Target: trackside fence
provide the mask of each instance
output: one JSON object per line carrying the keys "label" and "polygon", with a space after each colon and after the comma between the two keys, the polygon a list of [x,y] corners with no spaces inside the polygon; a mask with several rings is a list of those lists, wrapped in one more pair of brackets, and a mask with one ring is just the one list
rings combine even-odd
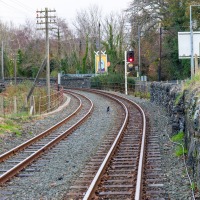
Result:
{"label": "trackside fence", "polygon": [[0,96],[0,117],[5,117],[9,115],[16,115],[21,113],[25,113],[33,115],[38,115],[52,111],[59,107],[63,102],[64,101],[63,88],[64,87],[60,87],[58,91],[58,88],[52,88],[51,91],[50,101],[51,103],[49,111],[48,108],[48,96],[36,95],[32,95],[29,100],[30,101],[27,101],[27,97],[26,95],[20,96],[15,96],[12,98],[8,98],[5,96]]}
{"label": "trackside fence", "polygon": [[[145,97],[149,96],[150,92],[150,82],[142,81],[138,81],[134,83],[133,84],[129,83],[127,85],[128,94],[140,97]],[[112,82],[104,84],[96,82],[91,82],[91,88],[96,89],[104,90],[108,90],[123,93],[125,93],[125,84],[123,83]]]}

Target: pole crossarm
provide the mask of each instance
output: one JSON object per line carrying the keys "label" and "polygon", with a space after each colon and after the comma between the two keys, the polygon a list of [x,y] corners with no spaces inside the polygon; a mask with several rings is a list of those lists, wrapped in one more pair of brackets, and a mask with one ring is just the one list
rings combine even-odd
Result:
{"label": "pole crossarm", "polygon": [[[37,28],[37,30],[46,30],[46,28]],[[56,29],[57,31],[57,28],[52,28],[54,27],[48,29],[51,30],[55,30]]]}
{"label": "pole crossarm", "polygon": [[[40,13],[45,13],[47,11],[43,10],[39,11],[38,10],[35,12]],[[54,9],[52,10],[48,9],[48,12],[56,12],[56,10]]]}
{"label": "pole crossarm", "polygon": [[[44,9],[46,10],[36,11],[37,15],[37,24],[41,25],[44,24],[48,23],[49,24],[56,24],[56,18],[55,14],[54,16],[49,15],[49,13],[54,12],[56,12],[55,8],[54,10],[49,10],[48,8]],[[43,14],[44,13],[46,14],[43,16],[39,16],[39,14]],[[44,23],[43,21],[42,18],[43,19],[45,19]],[[39,29],[42,30],[44,29]],[[52,20],[53,18],[53,22]]]}

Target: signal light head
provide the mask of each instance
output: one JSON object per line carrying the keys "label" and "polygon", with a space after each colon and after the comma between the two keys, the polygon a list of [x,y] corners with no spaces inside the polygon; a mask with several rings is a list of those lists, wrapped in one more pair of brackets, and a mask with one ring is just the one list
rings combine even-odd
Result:
{"label": "signal light head", "polygon": [[128,51],[127,54],[127,62],[131,62],[130,63],[134,62],[134,51]]}
{"label": "signal light head", "polygon": [[128,65],[128,70],[131,71],[133,70],[133,63],[129,62],[131,63],[128,63],[127,67]]}

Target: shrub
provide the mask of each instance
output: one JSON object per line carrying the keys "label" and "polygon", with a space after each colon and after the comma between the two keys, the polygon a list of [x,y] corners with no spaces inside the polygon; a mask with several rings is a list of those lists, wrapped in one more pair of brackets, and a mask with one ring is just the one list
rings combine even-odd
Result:
{"label": "shrub", "polygon": [[[124,78],[124,74],[108,74],[108,75],[103,74],[92,78],[91,81],[91,87],[94,88],[102,89],[105,88],[115,88],[123,86],[124,87],[125,80]],[[128,85],[134,85],[135,83],[134,79],[129,77],[128,76],[127,81]]]}

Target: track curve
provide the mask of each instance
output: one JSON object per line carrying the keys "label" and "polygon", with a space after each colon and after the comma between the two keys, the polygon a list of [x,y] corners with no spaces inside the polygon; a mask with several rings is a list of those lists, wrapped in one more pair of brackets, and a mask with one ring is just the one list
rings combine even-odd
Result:
{"label": "track curve", "polygon": [[[77,95],[71,93],[71,95],[75,97],[79,102],[77,109],[73,113],[54,125],[52,127],[33,138],[26,142],[14,148],[0,156],[1,163],[0,168],[1,173],[0,178],[0,183],[1,185],[14,176],[40,156],[46,151],[56,145],[60,141],[66,137],[74,131],[80,124],[84,122],[91,113],[93,109],[93,103],[88,98],[84,96],[79,94],[79,98]],[[79,115],[76,114],[79,113]]]}

